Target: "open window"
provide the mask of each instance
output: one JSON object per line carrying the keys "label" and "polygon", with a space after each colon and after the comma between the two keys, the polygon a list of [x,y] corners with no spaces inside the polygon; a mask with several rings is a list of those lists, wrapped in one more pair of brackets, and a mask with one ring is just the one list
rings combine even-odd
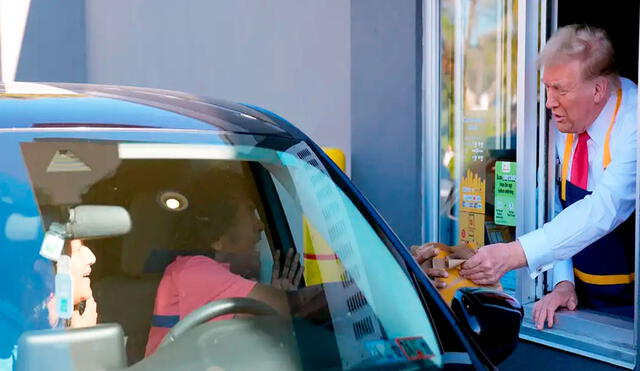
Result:
{"label": "open window", "polygon": [[[555,328],[542,331],[535,330],[532,323],[524,323],[523,338],[551,346],[557,349],[567,350],[627,368],[633,368],[636,361],[637,345],[634,333],[637,326],[637,319],[602,312],[579,308],[576,312],[558,312]],[[567,2],[554,2],[550,1],[541,3],[541,10],[545,25],[540,32],[540,39],[548,38],[557,28],[571,24],[586,24],[602,28],[608,33],[616,53],[616,67],[621,76],[637,82],[638,74],[638,3],[634,2],[603,7],[601,3],[593,1],[583,2],[580,6]],[[539,206],[539,214],[546,221],[555,215],[554,202],[556,195],[556,180],[560,175],[555,165],[557,156],[550,123],[543,109],[540,114],[539,136],[546,131],[550,133],[542,140],[542,152],[547,154],[546,161],[541,161],[540,171],[546,174],[544,180],[537,185],[543,185],[546,204]],[[552,268],[539,281],[536,299],[553,289],[554,273]],[[540,106],[545,102],[544,90],[541,85]],[[638,293],[636,288],[635,298],[637,303]]]}
{"label": "open window", "polygon": [[[555,146],[549,127],[545,106],[545,93],[540,81],[536,61],[539,49],[558,26],[576,23],[585,23],[603,28],[609,33],[615,47],[617,66],[621,75],[637,82],[638,72],[638,2],[610,4],[603,8],[602,2],[592,1],[577,3],[565,1],[458,1],[440,0],[437,5],[424,6],[424,78],[423,82],[425,119],[424,154],[425,219],[424,234],[425,241],[435,240],[451,244],[470,237],[479,245],[509,240],[540,227],[553,216],[555,184]],[[586,310],[559,313],[555,328],[537,331],[531,320],[533,304],[552,288],[553,269],[532,281],[525,269],[506,276],[501,282],[506,290],[512,290],[527,310],[520,338],[563,351],[568,351],[627,368],[633,368],[636,363],[638,316],[635,321]],[[499,185],[497,176],[511,175],[502,165],[512,162],[516,171],[515,228],[506,233],[497,218],[498,199],[505,200],[506,181]]]}

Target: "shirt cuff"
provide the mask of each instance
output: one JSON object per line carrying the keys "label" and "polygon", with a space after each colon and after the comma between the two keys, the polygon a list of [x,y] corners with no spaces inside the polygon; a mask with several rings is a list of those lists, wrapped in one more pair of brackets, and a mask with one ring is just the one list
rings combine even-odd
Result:
{"label": "shirt cuff", "polygon": [[548,243],[545,235],[543,229],[537,229],[518,238],[526,257],[529,270],[530,277],[534,279],[543,272],[553,267],[554,256],[553,252]]}
{"label": "shirt cuff", "polygon": [[556,263],[553,269],[553,289],[559,283],[563,281],[568,281],[574,284],[575,287],[573,268],[571,258],[566,260],[560,261]]}

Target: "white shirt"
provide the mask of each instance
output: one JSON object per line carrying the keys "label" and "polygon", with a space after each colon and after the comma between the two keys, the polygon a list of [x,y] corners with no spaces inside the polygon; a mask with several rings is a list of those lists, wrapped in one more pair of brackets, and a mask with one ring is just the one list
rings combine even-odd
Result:
{"label": "white shirt", "polygon": [[[587,190],[593,193],[563,210],[559,201],[559,190],[556,191],[556,211],[561,210],[552,220],[536,230],[521,236],[519,240],[524,250],[532,279],[554,266],[554,286],[564,280],[574,281],[571,257],[610,232],[627,219],[635,209],[637,130],[637,86],[630,80],[621,77],[622,101],[610,138],[611,162],[605,171],[603,167],[603,158],[605,137],[615,108],[617,96],[614,91],[597,118],[587,130],[590,137],[587,143],[589,161]],[[567,134],[561,133],[556,128],[556,155],[562,160]],[[571,159],[578,141],[574,140]],[[570,164],[568,174],[572,174]]]}

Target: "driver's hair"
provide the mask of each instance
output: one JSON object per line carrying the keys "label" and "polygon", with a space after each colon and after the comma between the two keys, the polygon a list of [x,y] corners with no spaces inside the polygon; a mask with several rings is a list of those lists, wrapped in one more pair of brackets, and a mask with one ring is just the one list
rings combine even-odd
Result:
{"label": "driver's hair", "polygon": [[246,179],[238,173],[228,170],[215,170],[206,174],[193,183],[190,193],[188,211],[185,216],[185,222],[191,223],[193,234],[191,242],[200,249],[208,249],[223,236],[235,223],[239,208],[242,204],[241,200],[248,198],[250,194],[248,190]]}

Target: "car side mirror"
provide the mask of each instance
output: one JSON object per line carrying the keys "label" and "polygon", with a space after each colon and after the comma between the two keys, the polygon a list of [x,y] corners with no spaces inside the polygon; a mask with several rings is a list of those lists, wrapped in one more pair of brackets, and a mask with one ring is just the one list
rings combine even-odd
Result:
{"label": "car side mirror", "polygon": [[478,287],[466,287],[458,290],[452,300],[451,307],[454,313],[491,361],[496,365],[504,360],[515,350],[519,337],[520,326],[524,315],[524,310],[522,306],[515,298],[501,291]]}

